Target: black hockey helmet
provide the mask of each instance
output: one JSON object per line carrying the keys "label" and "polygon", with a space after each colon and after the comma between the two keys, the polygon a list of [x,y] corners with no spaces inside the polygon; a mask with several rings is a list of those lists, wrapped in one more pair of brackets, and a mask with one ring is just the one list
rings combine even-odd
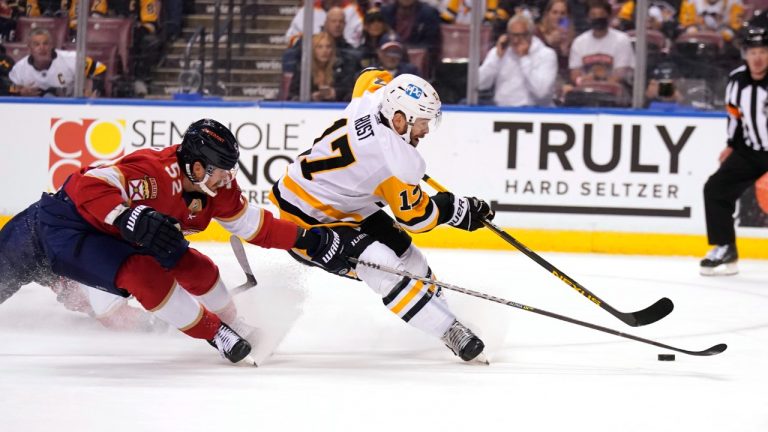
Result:
{"label": "black hockey helmet", "polygon": [[219,168],[226,170],[232,170],[236,168],[239,157],[239,146],[237,140],[229,129],[221,123],[211,119],[201,119],[191,124],[184,134],[182,143],[177,153],[180,162],[187,176],[191,181],[196,182],[192,172],[193,162],[200,162],[207,171]]}
{"label": "black hockey helmet", "polygon": [[745,24],[741,32],[741,36],[742,48],[759,47],[768,46],[768,14],[761,10],[757,10]]}
{"label": "black hockey helmet", "polygon": [[760,47],[768,47],[768,28],[762,26],[750,25],[744,30],[743,43],[743,48]]}

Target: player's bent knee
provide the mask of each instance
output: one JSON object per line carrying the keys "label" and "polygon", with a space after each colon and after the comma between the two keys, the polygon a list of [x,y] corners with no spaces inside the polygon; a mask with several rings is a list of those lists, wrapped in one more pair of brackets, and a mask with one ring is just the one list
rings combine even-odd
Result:
{"label": "player's bent knee", "polygon": [[192,248],[190,248],[179,261],[179,262],[171,271],[171,273],[183,288],[194,295],[203,295],[207,293],[215,286],[219,276],[219,270],[215,263],[207,256]]}
{"label": "player's bent knee", "polygon": [[[366,266],[358,265],[356,269],[357,276],[366,283],[369,287],[382,296],[385,296],[403,277],[383,272]],[[379,242],[374,242],[361,253],[359,259],[365,261],[380,264],[384,266],[400,269],[405,268],[402,261],[390,248]]]}
{"label": "player's bent knee", "polygon": [[404,264],[404,269],[410,273],[420,276],[426,276],[429,268],[426,258],[418,248],[411,244],[404,254],[400,258]]}
{"label": "player's bent knee", "polygon": [[149,310],[153,309],[159,305],[165,300],[175,283],[174,279],[170,272],[166,271],[152,256],[146,255],[131,255],[123,264],[120,268],[117,274],[116,281],[117,286],[126,290],[135,296],[145,309]]}
{"label": "player's bent knee", "polygon": [[[426,276],[428,272],[428,265],[425,258],[417,248],[411,246],[400,258],[388,247],[378,241],[371,244],[360,256],[360,260],[380,264],[384,266],[407,271],[414,274],[422,276]],[[367,284],[376,292],[383,297],[389,295],[393,289],[403,283],[404,277],[383,272],[366,266],[359,265],[356,269],[357,276]]]}

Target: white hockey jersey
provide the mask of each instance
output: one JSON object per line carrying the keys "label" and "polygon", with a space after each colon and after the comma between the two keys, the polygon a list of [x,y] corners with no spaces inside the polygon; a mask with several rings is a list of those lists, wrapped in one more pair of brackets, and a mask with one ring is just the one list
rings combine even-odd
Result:
{"label": "white hockey jersey", "polygon": [[439,211],[427,194],[422,192],[419,183],[425,173],[426,165],[418,151],[380,121],[379,108],[382,92],[378,90],[387,82],[381,80],[382,71],[370,71],[361,75],[356,84],[352,100],[341,117],[315,140],[312,148],[298,157],[288,168],[287,172],[272,189],[271,199],[280,208],[280,218],[290,220],[305,228],[314,225],[334,225],[340,222],[356,225],[385,205],[389,205],[397,221],[409,231],[418,233],[430,230],[438,224]]}
{"label": "white hockey jersey", "polygon": [[[76,52],[54,49],[52,62],[48,69],[38,70],[33,66],[30,56],[26,56],[16,63],[8,75],[15,86],[35,87],[45,91],[55,92],[59,96],[72,96],[74,89]],[[86,72],[85,76],[91,78],[106,71],[106,66],[87,57],[85,66]]]}

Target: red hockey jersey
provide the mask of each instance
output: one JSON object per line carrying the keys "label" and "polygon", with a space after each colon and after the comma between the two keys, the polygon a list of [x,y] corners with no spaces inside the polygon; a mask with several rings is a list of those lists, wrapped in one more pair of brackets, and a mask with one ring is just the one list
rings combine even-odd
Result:
{"label": "red hockey jersey", "polygon": [[199,193],[190,193],[183,190],[184,174],[179,164],[176,153],[179,146],[175,145],[160,150],[142,149],[125,156],[112,164],[86,168],[70,177],[64,187],[65,191],[76,206],[81,216],[98,230],[120,237],[119,231],[113,224],[116,218],[128,208],[143,204],[153,208],[159,212],[179,220],[185,234],[203,231],[214,218],[228,231],[254,244],[269,248],[289,249],[294,245],[298,229],[294,223],[273,218],[271,212],[247,203],[235,180],[228,187],[220,188],[215,198]]}

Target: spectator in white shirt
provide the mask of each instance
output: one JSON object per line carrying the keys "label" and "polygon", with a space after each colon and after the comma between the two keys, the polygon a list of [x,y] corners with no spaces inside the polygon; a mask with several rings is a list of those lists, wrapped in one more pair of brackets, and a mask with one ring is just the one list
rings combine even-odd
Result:
{"label": "spectator in white shirt", "polygon": [[[69,97],[73,96],[76,73],[76,52],[54,49],[51,34],[47,29],[39,27],[32,30],[28,38],[29,55],[19,60],[10,71],[9,77],[13,84],[12,92],[20,96],[60,96]],[[103,86],[102,78],[106,71],[106,66],[86,56],[85,63],[85,97],[96,97]],[[94,78],[98,79],[98,85],[94,88]]]}
{"label": "spectator in white shirt", "polygon": [[494,103],[500,106],[553,106],[554,87],[558,69],[557,56],[554,50],[548,47],[538,38],[533,36],[534,24],[527,16],[520,14],[510,19],[507,24],[507,32],[499,37],[495,47],[489,51],[479,70],[479,90],[486,90],[494,87]]}
{"label": "spectator in white shirt", "polygon": [[610,28],[608,24],[612,11],[611,5],[605,0],[592,0],[589,5],[588,17],[591,28],[577,37],[572,44],[569,59],[571,81],[576,85],[588,80],[595,81],[608,81],[621,84],[627,82],[632,73],[634,66],[634,52],[630,37],[623,32]]}

